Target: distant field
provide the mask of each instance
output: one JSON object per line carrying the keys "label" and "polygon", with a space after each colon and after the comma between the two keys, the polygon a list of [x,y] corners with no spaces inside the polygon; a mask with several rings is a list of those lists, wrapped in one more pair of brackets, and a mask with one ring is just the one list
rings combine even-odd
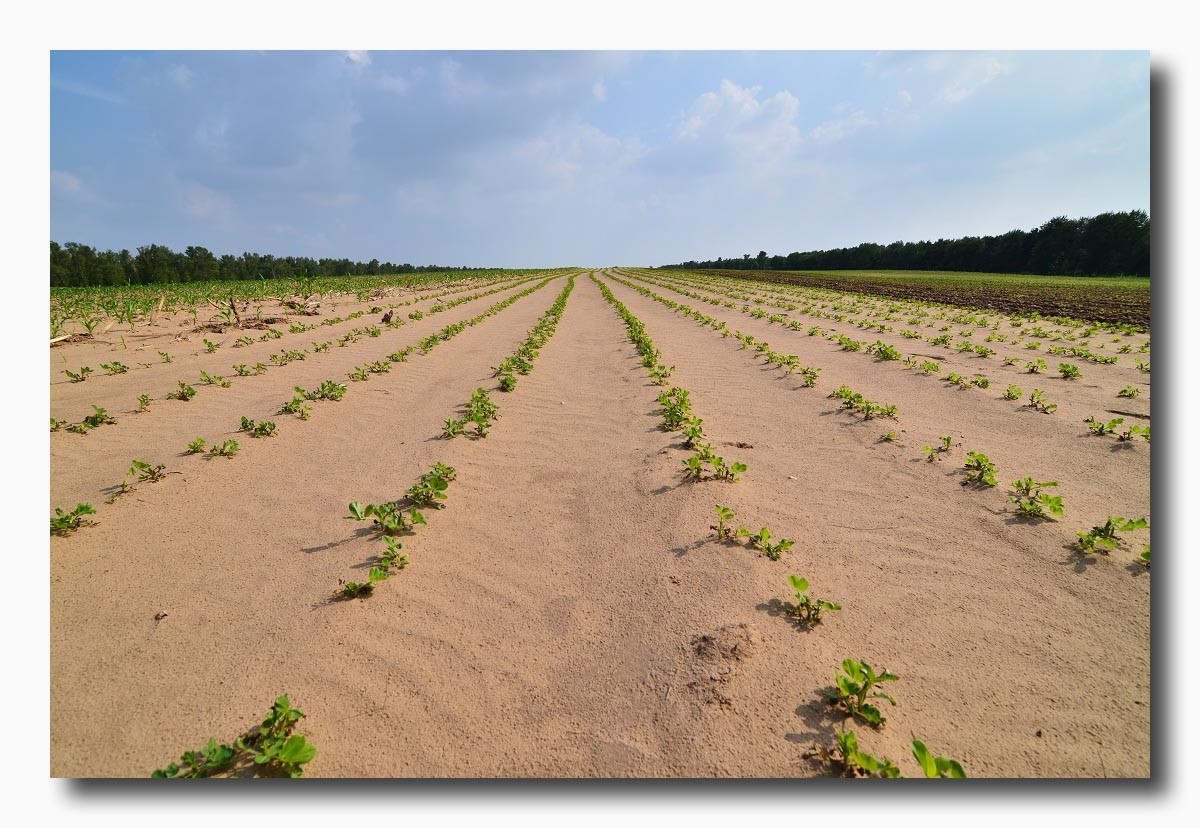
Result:
{"label": "distant field", "polygon": [[1148,327],[1150,323],[1150,279],[1141,277],[1085,277],[938,271],[775,271],[697,270],[701,273],[859,292],[902,298],[936,301],[1015,313],[1035,313],[1107,322],[1119,322]]}

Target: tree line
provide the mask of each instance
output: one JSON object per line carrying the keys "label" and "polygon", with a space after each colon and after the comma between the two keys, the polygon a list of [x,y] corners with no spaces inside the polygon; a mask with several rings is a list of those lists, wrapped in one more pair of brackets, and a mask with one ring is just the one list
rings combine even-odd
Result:
{"label": "tree line", "polygon": [[247,252],[239,256],[227,255],[218,256],[202,246],[189,246],[182,252],[173,251],[168,246],[153,244],[137,248],[137,252],[101,250],[76,242],[58,243],[50,241],[50,286],[93,286],[191,282],[217,280],[247,280],[325,276],[384,275],[476,269],[466,267],[420,266],[377,261],[361,262],[345,259],[280,256]]}
{"label": "tree line", "polygon": [[1013,230],[997,236],[975,236],[934,241],[896,242],[886,245],[867,243],[852,247],[769,256],[765,251],[736,258],[686,262],[662,267],[677,269],[802,270],[829,270],[852,269],[962,271],[1057,275],[1150,275],[1150,216],[1143,210],[1112,212],[1079,219],[1056,217],[1031,230]]}

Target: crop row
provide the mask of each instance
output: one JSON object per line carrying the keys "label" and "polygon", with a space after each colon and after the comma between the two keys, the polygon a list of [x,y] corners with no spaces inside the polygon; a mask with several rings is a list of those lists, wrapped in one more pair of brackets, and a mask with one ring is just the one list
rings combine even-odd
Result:
{"label": "crop row", "polygon": [[[196,332],[225,333],[227,328],[262,330],[262,335],[255,337],[244,335],[237,339],[231,347],[241,347],[285,337],[285,332],[271,326],[288,322],[288,334],[297,335],[362,317],[368,313],[382,313],[387,307],[384,322],[393,316],[395,310],[431,299],[438,303],[445,297],[506,283],[510,285],[533,280],[540,277],[504,275],[496,278],[444,290],[437,293],[382,305],[372,304],[370,308],[351,312],[345,316],[328,317],[317,324],[289,320],[288,316],[263,318],[263,306],[258,306],[253,317],[249,316],[249,307],[244,307],[242,313],[238,312],[236,303],[231,299],[227,307],[210,303],[217,313],[204,323],[198,323],[198,309],[191,309]],[[87,334],[74,334],[72,339],[92,338],[103,317],[89,317],[79,321]],[[57,339],[64,320],[51,317],[52,345]],[[301,316],[315,313],[312,307],[298,302],[290,311]],[[214,353],[220,345],[204,338],[205,353]],[[170,354],[159,351],[162,364],[174,360]],[[117,321],[112,319],[101,332],[106,333]],[[152,367],[155,363],[138,362],[144,368]],[[130,330],[136,330],[136,321],[130,320]],[[128,346],[122,335],[122,344],[127,350]],[[149,321],[154,322],[153,312]]]}
{"label": "crop row", "polygon": [[[807,315],[844,322],[879,333],[892,333],[894,329],[883,320],[893,321],[903,319],[896,312],[906,312],[908,325],[934,327],[933,318],[947,318],[945,314],[932,315],[920,308],[907,308],[892,304],[877,319],[852,319],[840,311],[865,312],[861,307],[801,299],[807,303],[799,306],[789,301],[765,299],[744,293],[747,282],[741,280],[738,290],[723,290],[701,279],[689,279],[682,276],[668,277],[640,272],[638,276],[706,302],[736,308],[734,304],[681,290],[680,284],[720,295],[790,311],[798,310]],[[1076,332],[1044,329],[1040,324],[1024,328],[1025,320],[1009,317],[1010,326],[1018,329],[1012,345],[1021,344],[1025,350],[1039,350],[1043,340],[1078,342],[1074,346],[1050,345],[1045,352],[1052,356],[1066,355],[1103,365],[1117,364],[1118,356],[1099,354],[1087,348],[1088,338],[1102,331],[1099,323],[1091,323]],[[974,325],[989,329],[985,342],[999,345],[1011,342],[1008,334],[999,332],[1001,319],[978,317],[964,311],[948,319],[958,324]],[[909,327],[897,332],[906,339],[920,339],[936,346],[951,348],[951,325],[945,323],[934,337]],[[965,328],[959,331],[960,341],[953,346],[955,350],[986,357],[996,353],[992,348],[969,341],[975,331]],[[1132,333],[1127,326],[1109,326],[1104,331],[1122,334],[1113,339],[1114,344]],[[767,312],[744,305],[742,310],[760,318],[767,317]],[[1133,345],[1126,343],[1117,348],[1118,355],[1133,353]],[[1136,359],[1137,367],[1144,372],[1149,372],[1149,360]],[[1150,345],[1147,338],[1139,348],[1139,353],[1148,353]],[[1004,364],[1013,365],[1019,360],[1015,357],[1007,357]],[[809,327],[809,333],[823,333],[819,327]],[[801,324],[792,320],[791,327],[801,329]],[[1103,350],[1106,344],[1101,341],[1096,347]],[[1033,337],[1030,341],[1020,342],[1026,336]]]}
{"label": "crop row", "polygon": [[[901,360],[901,352],[879,341],[872,345],[835,334],[827,337],[840,343],[842,350],[867,354],[882,362],[898,362],[906,369],[915,369],[927,374],[940,372],[941,365],[933,361],[910,356]],[[645,288],[613,277],[630,287],[685,315],[719,329],[726,335],[724,324],[685,305],[668,300]],[[744,346],[754,346],[759,353],[764,353],[769,363],[791,367],[797,357],[777,355],[766,343],[756,342],[755,338],[733,330],[733,334]],[[991,381],[981,375],[968,378],[951,371],[940,378],[949,387],[987,389]],[[1043,413],[1053,413],[1059,405],[1049,401],[1044,390],[1035,387],[1026,406]],[[771,316],[743,307],[741,312],[766,317],[769,322],[782,324],[794,330],[802,330],[803,326],[782,316]],[[664,284],[668,289],[700,300],[738,310],[734,303],[722,302]],[[1076,366],[1063,362],[1057,367],[1064,380],[1079,379],[1080,373]],[[1025,366],[1025,373],[1037,374],[1047,369],[1044,359],[1035,359]],[[1023,393],[1018,386],[1010,384],[999,398],[1006,400],[1019,399]],[[1117,397],[1136,397],[1139,390],[1131,385],[1118,392]],[[1131,435],[1140,435],[1149,441],[1149,427],[1134,427]],[[869,418],[871,409],[850,404],[844,407],[862,411]],[[810,327],[807,332],[811,336],[823,332],[818,328]],[[657,284],[654,279],[642,278],[646,283]],[[884,405],[882,410],[887,411],[891,407]],[[815,369],[807,369],[815,376]],[[847,397],[835,392],[835,396]],[[1124,439],[1133,439],[1127,434]]]}
{"label": "crop row", "polygon": [[[312,341],[311,349],[283,349],[277,354],[270,354],[269,360],[273,366],[282,366],[294,361],[303,360],[311,353],[327,352],[335,342],[342,348],[360,341],[365,337],[376,338],[383,333],[378,325],[351,328],[337,339],[324,342]],[[415,311],[409,314],[409,320],[415,320],[533,281],[539,277],[529,277],[516,280],[508,280],[503,284],[444,302],[440,301],[427,311]],[[258,338],[244,336],[235,341],[231,347],[238,348],[250,344],[283,338],[286,334],[274,328],[269,328]],[[253,365],[235,364],[231,367],[235,375],[245,377],[265,373],[270,367],[260,361]],[[71,382],[83,382],[94,372],[91,367],[85,366],[78,371],[63,370]],[[390,312],[384,314],[381,324],[390,330],[401,327],[406,323],[397,315]],[[111,376],[127,373],[130,369],[119,361],[100,366]],[[367,311],[358,311],[345,318],[336,317],[322,321],[321,326],[332,325],[362,317]],[[222,345],[207,338],[203,340],[206,353],[215,353]],[[319,326],[292,325],[292,333],[299,333],[316,330]],[[176,357],[164,351],[159,351],[160,364],[170,364]],[[201,370],[201,382],[211,384],[205,377],[210,375]],[[218,375],[216,384],[224,384],[224,377]],[[145,367],[151,367],[156,363],[137,363]],[[371,313],[379,312],[382,308],[372,307]]]}
{"label": "crop row", "polygon": [[[415,348],[425,355],[440,343],[448,341],[467,328],[477,325],[522,298],[542,288],[556,277],[550,277],[529,288],[505,298],[470,319],[448,325],[421,341]],[[319,400],[340,401],[347,391],[347,385],[327,379],[311,391],[297,386],[293,398],[284,403],[276,414],[293,414],[302,420],[309,420],[313,408],[307,403]],[[91,504],[77,504],[76,509],[68,513],[58,508],[51,520],[51,530],[55,535],[75,531],[87,522],[86,516],[95,513]],[[241,447],[233,439],[214,444],[209,456],[233,457]],[[180,389],[168,396],[184,401],[190,400],[196,394],[195,389],[180,381]],[[199,453],[207,443],[203,437],[196,437],[188,446],[188,453]],[[412,347],[388,356],[392,362],[405,362]],[[98,410],[109,422],[116,422],[102,409]],[[272,422],[268,434],[273,435],[278,431]],[[243,417],[244,424],[249,418]]]}
{"label": "crop row", "polygon": [[[876,672],[865,659],[846,658],[835,673],[834,687],[825,696],[830,705],[840,711],[844,718],[840,732],[836,733],[833,747],[816,745],[804,754],[834,769],[844,776],[861,777],[896,778],[902,776],[900,769],[893,761],[860,750],[857,734],[845,726],[849,721],[857,721],[877,731],[885,725],[886,718],[875,702],[880,699],[896,706],[895,698],[879,689],[883,683],[897,681],[900,677],[886,669]],[[717,523],[710,527],[720,544],[737,544],[744,538],[770,560],[777,561],[796,544],[794,540],[784,537],[772,543],[772,533],[765,526],[754,533],[744,525],[734,526],[735,511],[718,503],[715,507]],[[795,601],[773,602],[797,627],[812,631],[822,624],[825,613],[841,612],[844,608],[841,603],[811,595],[808,579],[792,574],[787,579]],[[958,761],[932,754],[920,740],[912,739],[912,752],[926,778],[965,778],[965,771]]]}
{"label": "crop row", "polygon": [[[185,752],[179,761],[153,773],[155,778],[203,777],[229,772],[248,760],[272,775],[301,776],[304,764],[313,758],[317,750],[302,736],[292,734],[292,728],[303,713],[292,708],[286,696],[281,696],[263,727],[227,745],[211,740],[199,750]],[[357,521],[370,520],[385,548],[371,561],[364,581],[340,580],[333,597],[336,601],[367,598],[396,571],[407,567],[409,560],[398,537],[428,523],[421,509],[441,509],[457,470],[439,461],[406,490],[401,500],[379,504],[350,502],[346,518]],[[528,374],[539,351],[554,333],[573,285],[573,275],[548,311],[540,318],[516,352]],[[493,314],[522,296],[545,285],[550,280],[505,301],[469,321],[445,327],[440,333],[421,342],[422,353]],[[289,406],[306,399],[342,399],[347,386],[327,381],[311,393],[298,388],[299,395]],[[257,435],[264,424],[242,417],[241,430],[260,436],[274,435],[273,422],[265,435]],[[489,406],[485,389],[476,389],[471,402]],[[287,726],[277,725],[281,709]],[[409,351],[395,355],[403,362]],[[510,359],[501,364],[516,366]],[[489,418],[496,416],[493,405]]]}
{"label": "crop row", "polygon": [[[834,310],[826,311],[812,305],[800,306],[784,301],[771,301],[729,290],[723,290],[704,283],[697,284],[677,277],[671,279],[639,273],[638,278],[711,304],[737,309],[734,303],[691,292],[679,286],[679,282],[705,291],[790,311],[798,310],[811,316],[846,322],[847,316]],[[1085,337],[1079,344],[1070,346],[1050,346],[1046,352],[1050,355],[1067,355],[1103,365],[1116,364],[1118,356],[1102,355],[1088,349],[1086,337],[1095,334],[1099,329],[1097,325],[1082,330],[1080,336]],[[920,339],[936,346],[951,349],[951,325],[942,325],[938,336],[929,336],[911,328],[899,330],[899,334],[907,339]],[[961,340],[952,347],[957,351],[986,358],[997,352],[986,344],[977,344],[969,341],[975,331],[967,329],[959,332]],[[1025,350],[1037,350],[1042,346],[1041,338],[1079,340],[1074,334],[1043,330],[1040,325],[1020,332],[1020,338],[1027,333],[1037,339],[1023,343]],[[981,322],[990,329],[985,342],[995,344],[1009,342],[1009,335],[998,332],[1001,320],[975,319],[969,316],[952,319],[961,324]],[[799,330],[805,326],[797,320],[788,320],[784,314],[769,314],[763,309],[742,305],[742,312]],[[879,333],[892,333],[894,328],[880,321],[856,320],[854,325]],[[810,326],[807,331],[812,335],[821,334],[842,343],[853,342],[850,338],[836,333],[828,334],[817,326]],[[919,325],[930,316],[919,313],[907,319],[909,324]],[[1149,371],[1149,361],[1137,359],[1137,367],[1144,372]],[[1119,346],[1118,353],[1132,353],[1133,345],[1126,344]],[[1004,359],[1005,366],[1020,362],[1018,357],[1011,356]],[[1148,339],[1139,349],[1143,354],[1149,351]],[[1021,325],[1023,320],[1009,319],[1012,325]],[[883,319],[898,319],[894,314],[888,313]],[[1106,344],[1100,343],[1098,347],[1103,349]],[[924,322],[931,328],[933,322]]]}
{"label": "crop row", "polygon": [[[685,437],[685,444],[693,453],[682,461],[685,476],[695,480],[716,479],[736,482],[748,466],[741,462],[727,462],[724,457],[716,454],[713,444],[704,441],[705,433],[702,420],[694,415],[691,406],[691,394],[686,388],[672,386],[661,392],[658,398],[665,430],[681,432]],[[654,385],[666,386],[675,366],[668,367],[660,361],[661,352],[655,347],[642,322],[622,303],[614,296],[609,288],[593,274],[591,278],[599,288],[605,301],[612,305],[625,323],[628,337],[637,349],[642,359],[641,364],[649,372]]]}
{"label": "crop row", "polygon": [[[1064,515],[1063,498],[1043,490],[1059,486],[1055,481],[1040,483],[1026,476],[1015,482],[1008,498],[1018,518],[1035,521],[1046,520]],[[662,297],[647,288],[610,274],[610,278],[638,292],[699,323],[721,331],[723,336],[733,335],[742,342],[742,348],[753,344],[759,352],[767,354],[768,361],[775,364],[786,364],[764,343],[755,343],[753,338],[729,329],[725,324],[687,306]],[[829,396],[842,400],[842,408],[857,411],[867,420],[877,416],[896,417],[896,405],[875,403],[843,384]],[[976,484],[989,488],[996,485],[996,466],[983,453],[969,452],[965,467],[967,473],[966,484]],[[923,451],[928,461],[939,460],[951,450],[952,437],[944,436],[936,446],[925,446]],[[1046,400],[1041,389],[1034,389],[1027,406],[1048,413],[1057,407]],[[1134,426],[1118,436],[1125,444],[1139,436],[1149,442],[1150,428]],[[1090,419],[1092,433],[1112,432],[1123,420],[1117,419],[1103,424]],[[896,442],[895,432],[889,431],[880,438],[882,442]],[[1150,553],[1148,546],[1142,559],[1148,566]],[[1137,523],[1129,523],[1131,527],[1138,528]]]}
{"label": "crop row", "polygon": [[[379,299],[398,288],[411,288],[467,281],[492,281],[513,277],[511,272],[489,270],[483,271],[435,273],[406,276],[359,276],[261,280],[240,282],[222,281],[111,287],[51,288],[51,321],[61,329],[67,322],[110,319],[133,326],[141,319],[148,319],[158,313],[184,311],[196,317],[201,307],[212,307],[221,312],[231,301],[250,302],[276,301],[286,306],[304,306],[314,299],[330,295],[353,295],[360,304]],[[525,271],[524,275],[536,278],[546,273]]]}
{"label": "crop row", "polygon": [[[1012,328],[1021,329],[1028,323],[1035,325],[1034,336],[1073,340],[1077,337],[1087,338],[1101,331],[1129,336],[1145,333],[1145,329],[1129,323],[1088,321],[1070,317],[1045,317],[1038,313],[999,313],[993,310],[973,308],[911,297],[886,297],[875,294],[765,282],[748,276],[731,277],[707,273],[650,271],[655,277],[693,283],[703,287],[717,285],[732,293],[755,294],[804,303],[803,311],[809,313],[828,308],[831,313],[824,316],[844,321],[851,315],[871,315],[889,321],[905,319],[912,325],[928,324],[930,320],[941,320],[984,328],[997,328],[1000,320],[1007,320]],[[1043,324],[1053,325],[1057,330],[1046,334]],[[741,295],[744,301],[754,300],[748,295]],[[638,270],[643,276],[649,273],[644,270]]]}
{"label": "crop row", "polygon": [[[417,507],[441,508],[447,489],[456,476],[455,469],[439,462],[406,492],[403,500],[367,505],[350,502],[350,518],[361,521],[371,516],[385,546],[385,551],[374,560],[365,582],[341,581],[334,597],[342,599],[364,598],[372,595],[376,584],[388,579],[392,568],[402,569],[408,565],[408,555],[401,553],[401,543],[393,537],[404,532],[413,532],[417,525],[426,525],[426,520]],[[503,361],[495,372],[504,390],[505,366],[528,375],[541,349],[554,333],[574,284],[574,275],[570,275],[563,289],[549,308],[539,319],[518,347],[514,356]],[[447,420],[442,430],[442,437],[452,438],[467,433],[467,425],[472,426],[471,436],[483,439],[498,416],[499,408],[491,399],[486,389],[476,387],[461,418]],[[403,513],[407,504],[408,514]]]}
{"label": "crop row", "polygon": [[[878,340],[874,344],[854,339],[843,334],[825,331],[817,326],[809,326],[780,314],[769,314],[763,310],[716,299],[680,287],[668,281],[639,275],[640,280],[710,304],[719,305],[797,331],[806,331],[810,337],[818,335],[838,344],[843,351],[858,352],[872,356],[882,362],[902,362],[904,368],[918,368],[925,373],[939,372],[941,367],[937,362],[911,355],[905,358],[899,350]],[[969,378],[950,371],[941,378],[952,387],[965,388],[973,386],[986,390],[991,380],[979,374]],[[984,358],[994,355],[995,351],[985,345],[974,345],[964,340],[958,343],[956,350]],[[1095,361],[1115,361],[1116,357],[1101,358],[1085,349],[1078,348],[1050,348],[1052,352],[1085,355]],[[1081,378],[1080,368],[1070,363],[1059,363],[1058,370],[1064,380]],[[1039,373],[1047,369],[1046,360],[1038,358],[1027,362],[1022,370],[1027,373]],[[936,337],[921,337],[934,344],[950,348],[948,333]],[[1118,392],[1117,396],[1136,396],[1138,389],[1128,386]],[[1003,359],[1004,366],[1014,366],[1020,362],[1019,357],[1011,356]],[[1150,362],[1138,360],[1138,367],[1148,373]],[[795,305],[781,305],[785,308],[795,309]]]}
{"label": "crop row", "polygon": [[[296,361],[306,361],[311,353],[327,353],[334,342],[313,342],[312,349],[282,350],[277,354],[272,354],[270,360],[274,367],[282,367]],[[514,283],[471,294],[434,307],[426,315],[439,312],[525,284],[533,279],[523,279]],[[346,347],[360,341],[365,337],[369,340],[381,337],[383,331],[377,326],[371,325],[364,328],[355,328],[345,333],[338,341],[339,347]],[[269,366],[259,362],[252,366],[237,363],[233,367],[234,375],[241,377],[259,376],[269,371]],[[188,401],[196,396],[196,388],[185,381],[180,380],[177,389],[167,394],[165,398]],[[62,428],[79,433],[86,433],[90,428],[86,417],[81,424],[72,424],[67,421],[51,418],[51,432]],[[201,369],[198,384],[226,388],[231,387],[231,381],[221,375],[211,375]],[[139,396],[138,412],[146,411],[153,400],[147,393]],[[393,318],[385,325],[389,328],[397,328],[404,325],[403,320]],[[389,355],[392,361],[401,361],[407,354],[403,351],[401,357],[396,359]],[[361,372],[350,372],[354,377],[362,379]],[[518,297],[526,295],[531,291],[527,290],[513,296]],[[431,336],[437,338],[443,337],[444,331]],[[370,364],[377,367],[381,365],[378,361]],[[115,419],[108,419],[106,423],[115,423]]]}

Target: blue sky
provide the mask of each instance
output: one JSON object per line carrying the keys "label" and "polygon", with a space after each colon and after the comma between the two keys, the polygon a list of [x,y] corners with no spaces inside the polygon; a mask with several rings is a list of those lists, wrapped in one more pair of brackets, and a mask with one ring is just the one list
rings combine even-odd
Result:
{"label": "blue sky", "polygon": [[1083,216],[1110,210],[1149,209],[1149,57],[1147,52],[1067,53],[651,52],[53,52],[51,60],[51,239],[118,249],[156,243],[205,246],[219,254],[248,251],[420,263],[514,266],[658,264],[694,259],[987,233],[1032,227],[1055,215]]}

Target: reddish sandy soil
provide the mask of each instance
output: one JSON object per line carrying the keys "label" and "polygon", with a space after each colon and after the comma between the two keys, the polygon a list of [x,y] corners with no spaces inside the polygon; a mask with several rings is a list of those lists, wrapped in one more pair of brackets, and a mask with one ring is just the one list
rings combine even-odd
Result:
{"label": "reddish sandy soil", "polygon": [[[976,776],[1148,776],[1150,767],[1150,577],[1129,549],[1085,561],[1067,549],[1075,534],[1113,515],[1150,516],[1150,446],[1087,436],[1083,416],[1126,407],[1149,416],[1148,376],[1084,363],[1081,381],[1044,380],[1061,412],[1047,416],[998,399],[1007,376],[989,359],[990,391],[962,390],[735,311],[703,305],[703,311],[823,369],[818,387],[808,389],[727,338],[608,278],[606,284],[643,322],[720,453],[750,465],[741,482],[684,482],[682,438],[662,430],[657,395],[619,316],[581,273],[553,338],[513,393],[493,392],[501,416],[486,440],[439,440],[441,426],[478,387],[497,388],[491,368],[512,352],[566,283],[561,277],[431,351],[356,384],[341,402],[316,402],[310,422],[273,413],[294,387],[337,378],[538,282],[533,281],[221,388],[196,385],[199,369],[215,373],[380,320],[378,314],[250,348],[195,355],[200,336],[179,344],[176,363],[51,386],[51,414],[74,421],[104,404],[120,421],[83,435],[51,435],[52,505],[96,504],[95,524],[51,541],[51,774],[142,777],[211,737],[229,740],[257,722],[278,693],[286,692],[308,713],[300,728],[320,749],[305,776],[816,776],[830,771],[803,756],[813,744],[829,745],[843,721],[819,695],[847,656],[899,673],[881,731],[855,725],[863,749],[895,759],[908,776],[920,773],[908,750],[914,735]],[[436,460],[458,469],[446,506],[404,542],[412,563],[364,601],[329,602],[339,578],[360,577],[380,544],[344,515],[347,502],[395,499]],[[1059,480],[1067,515],[1041,524],[1016,520],[1006,497],[1007,482],[1026,475]],[[777,563],[744,546],[716,543],[710,530],[715,502],[732,506],[745,523],[798,541]],[[793,572],[845,607],[810,632],[799,629],[778,609]],[[860,420],[827,397],[840,382],[901,408],[898,420]],[[1001,486],[985,491],[962,486],[961,463],[966,450],[985,451],[1000,467]],[[180,472],[104,503],[134,456]],[[120,343],[52,349],[52,372],[64,354],[70,367],[123,358]],[[232,459],[180,455],[194,436],[240,439],[243,451]],[[257,440],[236,433],[240,416],[277,421],[279,436]],[[944,462],[926,463],[920,447],[949,432],[957,444]],[[182,378],[200,391],[189,404],[160,399]],[[1148,386],[1138,400],[1115,400],[1114,391],[1130,381]],[[148,413],[128,414],[143,391],[156,398]],[[900,433],[898,444],[877,442],[888,428]],[[1136,532],[1130,546],[1139,551],[1150,533]]]}

